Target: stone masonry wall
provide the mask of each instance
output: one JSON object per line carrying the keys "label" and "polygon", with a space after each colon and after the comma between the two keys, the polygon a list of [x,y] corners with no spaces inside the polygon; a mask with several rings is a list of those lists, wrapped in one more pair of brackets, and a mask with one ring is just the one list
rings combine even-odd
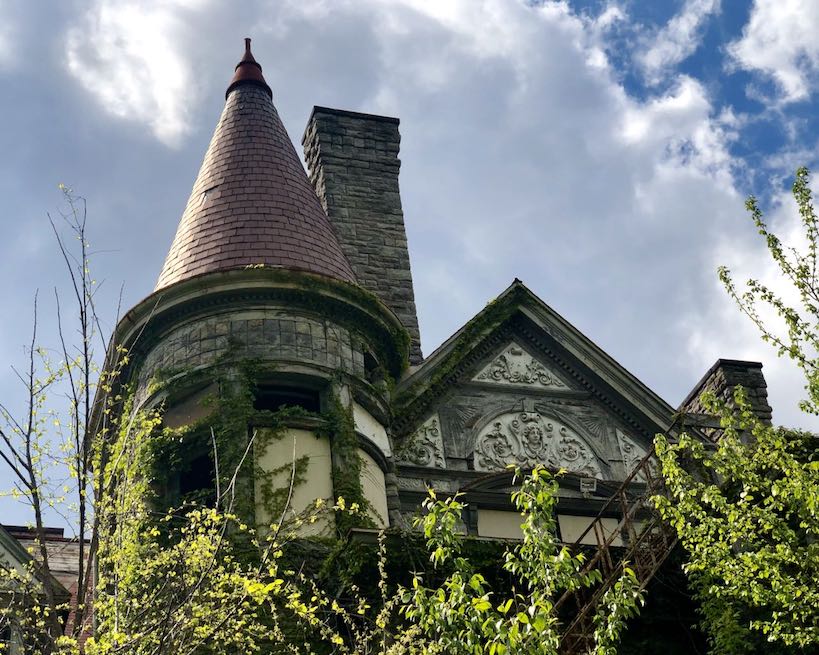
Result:
{"label": "stone masonry wall", "polygon": [[140,370],[138,387],[145,393],[152,378],[159,374],[163,375],[213,364],[230,349],[237,358],[250,358],[260,362],[310,364],[335,370],[340,370],[360,377],[364,376],[364,355],[361,344],[344,328],[322,319],[272,309],[268,310],[249,310],[200,318],[176,328],[164,337],[160,343],[148,353]]}
{"label": "stone masonry wall", "polygon": [[[700,400],[700,396],[707,391],[713,392],[717,397],[731,404],[735,387],[742,386],[746,391],[752,409],[759,419],[770,424],[772,419],[772,408],[768,403],[767,384],[763,375],[761,363],[737,360],[720,359],[709,370],[700,382],[682,403],[681,408],[688,412],[699,414],[705,413],[705,409]],[[713,439],[719,431],[706,430]]]}
{"label": "stone masonry wall", "polygon": [[335,229],[345,255],[353,267],[358,282],[376,295],[395,312],[411,336],[410,364],[421,363],[420,338],[405,228],[398,181],[400,165],[398,119],[315,107],[302,140],[312,183]]}

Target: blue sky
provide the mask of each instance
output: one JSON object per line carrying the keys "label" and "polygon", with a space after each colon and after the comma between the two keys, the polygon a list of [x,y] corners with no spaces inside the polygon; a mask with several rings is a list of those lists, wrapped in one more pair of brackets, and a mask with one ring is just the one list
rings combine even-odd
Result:
{"label": "blue sky", "polygon": [[[59,182],[87,197],[95,273],[104,283],[99,301],[109,330],[120,287],[126,309],[151,292],[223,103],[224,89],[249,35],[286,126],[297,143],[313,104],[398,116],[402,122],[401,185],[425,353],[432,350],[517,277],[675,407],[717,357],[763,360],[777,422],[819,428],[796,408],[803,384],[799,374],[762,342],[720,289],[715,270],[724,263],[743,276],[776,280],[742,205],[749,192],[760,196],[773,226],[785,235],[794,235],[795,215],[787,191],[797,165],[816,165],[819,70],[819,4],[809,0],[579,0],[572,2],[501,0],[256,0],[239,3],[213,0],[93,0],[53,3],[0,0],[0,194],[0,285],[6,313],[0,325],[0,399],[14,409],[22,397],[10,365],[23,363],[34,292],[41,289],[40,330],[45,346],[54,344],[53,288],[65,291],[65,278],[45,216],[60,209]],[[14,509],[3,521],[23,520]]]}

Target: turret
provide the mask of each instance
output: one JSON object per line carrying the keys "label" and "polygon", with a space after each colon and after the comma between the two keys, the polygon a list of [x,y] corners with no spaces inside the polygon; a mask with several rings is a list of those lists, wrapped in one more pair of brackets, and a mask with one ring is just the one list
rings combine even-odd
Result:
{"label": "turret", "polygon": [[177,459],[169,458],[165,477],[157,482],[159,495],[170,502],[198,492],[206,500],[216,481],[210,428],[218,438],[222,462],[248,450],[240,495],[260,526],[275,520],[284,496],[276,491],[295,479],[290,511],[300,511],[318,497],[363,494],[375,525],[388,525],[386,482],[392,450],[386,429],[388,380],[397,378],[407,365],[409,338],[400,320],[378,297],[358,285],[354,273],[275,108],[272,94],[246,40],[246,50],[228,87],[225,104],[153,293],[130,311],[117,326],[116,341],[132,352],[126,375],[137,407],[163,406],[165,424],[182,434]]}

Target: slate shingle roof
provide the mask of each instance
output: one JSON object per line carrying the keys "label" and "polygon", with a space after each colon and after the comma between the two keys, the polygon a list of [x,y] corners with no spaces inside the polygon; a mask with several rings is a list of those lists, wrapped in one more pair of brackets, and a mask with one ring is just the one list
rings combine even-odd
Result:
{"label": "slate shingle roof", "polygon": [[261,68],[252,59],[248,45],[245,57],[239,65],[229,88],[224,109],[209,146],[155,289],[157,290],[198,274],[263,265],[306,271],[354,283],[355,277],[275,108],[261,74]]}

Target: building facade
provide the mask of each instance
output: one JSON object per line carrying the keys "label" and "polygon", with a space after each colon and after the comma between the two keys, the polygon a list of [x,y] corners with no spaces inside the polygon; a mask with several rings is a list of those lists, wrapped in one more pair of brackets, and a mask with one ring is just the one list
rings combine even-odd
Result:
{"label": "building facade", "polygon": [[[303,136],[306,172],[275,109],[272,93],[248,43],[227,89],[226,102],[153,293],[123,317],[115,337],[132,355],[124,376],[134,388],[136,407],[162,406],[167,427],[190,426],[218,409],[212,398],[225,398],[247,386],[256,413],[299,407],[274,438],[261,439],[252,449],[254,475],[241,491],[251,502],[259,527],[276,519],[270,491],[288,483],[291,462],[301,462],[288,511],[296,513],[318,497],[332,499],[357,488],[375,527],[406,529],[430,486],[442,493],[462,492],[469,507],[463,518],[465,533],[487,539],[516,539],[521,519],[510,504],[510,464],[526,468],[541,464],[566,471],[560,482],[559,537],[565,542],[595,543],[588,527],[596,517],[616,548],[627,546],[616,510],[598,518],[608,499],[650,452],[655,433],[677,429],[678,408],[699,417],[698,395],[705,387],[726,395],[738,382],[749,388],[760,416],[771,418],[760,364],[720,359],[677,409],[667,404],[517,280],[435,351],[423,357],[399,186],[399,120],[315,106]],[[162,484],[169,499],[206,491],[214,479],[214,463],[205,447],[191,447]],[[317,417],[338,409],[352,420],[353,442],[328,435]],[[273,429],[261,422],[252,428],[260,436]]]}

